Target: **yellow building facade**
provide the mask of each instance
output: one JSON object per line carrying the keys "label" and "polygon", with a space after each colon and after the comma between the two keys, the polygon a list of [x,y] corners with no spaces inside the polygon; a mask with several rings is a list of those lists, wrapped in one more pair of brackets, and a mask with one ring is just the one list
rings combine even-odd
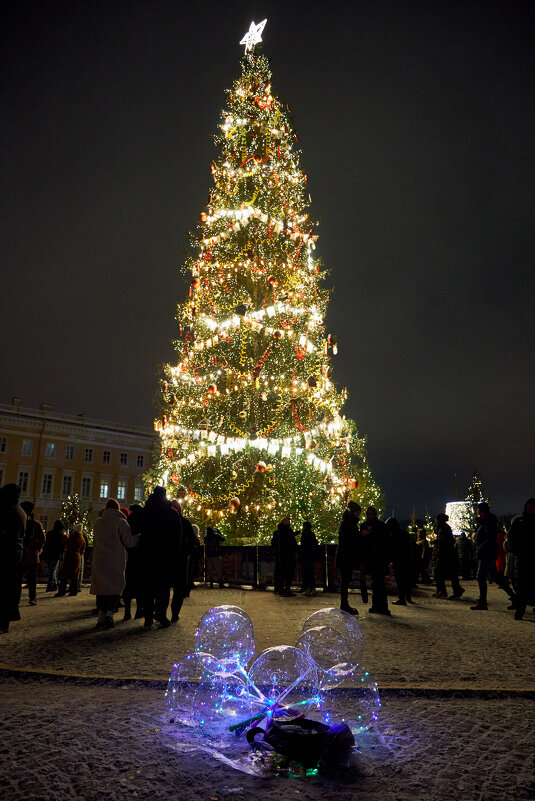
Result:
{"label": "yellow building facade", "polygon": [[49,406],[42,403],[39,409],[23,408],[15,397],[10,405],[0,403],[0,486],[13,482],[21,487],[21,500],[31,500],[35,505],[35,519],[40,520],[47,531],[60,516],[63,499],[76,492],[80,497],[82,509],[89,511],[91,519],[95,519],[109,497],[116,498],[122,507],[144,500],[144,486],[141,476],[151,464],[151,456],[156,437],[153,429],[123,425],[79,415],[57,413]]}

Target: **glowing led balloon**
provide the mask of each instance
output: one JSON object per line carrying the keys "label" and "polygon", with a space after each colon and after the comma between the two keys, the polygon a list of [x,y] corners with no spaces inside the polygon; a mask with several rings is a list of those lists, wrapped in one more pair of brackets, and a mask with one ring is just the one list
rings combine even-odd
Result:
{"label": "glowing led balloon", "polygon": [[349,638],[344,636],[340,631],[326,626],[316,626],[303,631],[296,644],[297,647],[307,653],[323,671],[328,671],[336,669],[336,673],[341,681],[346,674],[350,672],[354,666],[352,646]]}
{"label": "glowing led balloon", "polygon": [[350,651],[350,659],[347,661],[354,666],[361,663],[364,652],[364,638],[359,624],[354,616],[339,609],[333,608],[325,608],[319,610],[311,615],[305,622],[302,629],[302,634],[309,629],[320,627],[327,627],[339,633],[349,643]]}
{"label": "glowing led balloon", "polygon": [[233,611],[218,611],[216,607],[204,615],[199,622],[195,636],[195,652],[201,652],[210,653],[218,663],[217,673],[221,675],[230,675],[235,672],[244,669],[254,654],[255,644],[253,627],[249,618],[240,609],[240,613]]}
{"label": "glowing led balloon", "polygon": [[194,697],[199,685],[214,675],[218,667],[216,660],[210,654],[198,652],[186,656],[174,665],[168,683],[165,698],[169,711],[175,714],[176,718],[181,722],[188,725],[197,725],[197,716],[194,712]]}
{"label": "glowing led balloon", "polygon": [[278,717],[287,713],[291,715],[302,713],[317,702],[318,684],[318,673],[316,665],[310,656],[297,648],[289,646],[277,646],[267,649],[255,660],[249,671],[249,681],[260,692],[268,707],[268,716]]}
{"label": "glowing led balloon", "polygon": [[354,734],[362,733],[372,727],[378,719],[381,703],[377,684],[369,672],[356,667],[340,681],[338,675],[330,676],[328,672],[323,674],[319,695],[321,700],[318,706],[309,716],[318,719],[318,715],[327,724],[344,722],[349,726]]}
{"label": "glowing led balloon", "polygon": [[250,717],[251,713],[251,701],[244,680],[236,676],[227,677],[219,675],[211,675],[199,684],[194,695],[193,713],[197,724],[201,727],[203,734],[212,738],[224,741],[229,739],[229,727]]}

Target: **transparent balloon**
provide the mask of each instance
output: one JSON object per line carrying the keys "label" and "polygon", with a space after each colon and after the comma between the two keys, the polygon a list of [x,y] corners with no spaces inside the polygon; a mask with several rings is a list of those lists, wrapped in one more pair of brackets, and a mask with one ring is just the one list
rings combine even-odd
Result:
{"label": "transparent balloon", "polygon": [[319,697],[320,701],[308,715],[314,719],[319,719],[328,724],[345,722],[355,735],[365,732],[373,726],[378,719],[381,703],[377,684],[369,672],[357,666],[340,681],[339,676],[328,671],[322,675]]}
{"label": "transparent balloon", "polygon": [[197,724],[201,727],[202,734],[220,742],[224,742],[230,740],[230,728],[237,725],[250,718],[251,714],[251,700],[244,680],[238,676],[230,676],[212,675],[199,684],[194,696],[194,714]]}
{"label": "transparent balloon", "polygon": [[214,675],[218,667],[218,663],[211,654],[201,652],[187,655],[174,665],[168,683],[165,698],[169,711],[173,713],[178,721],[187,725],[197,725],[198,719],[194,709],[194,698],[199,685]]}
{"label": "transparent balloon", "polygon": [[335,670],[340,682],[355,667],[350,639],[344,636],[340,631],[326,626],[317,626],[305,630],[300,636],[296,644],[299,649],[307,653],[323,671]]}
{"label": "transparent balloon", "polygon": [[336,608],[325,608],[317,611],[310,616],[304,623],[302,629],[302,634],[311,628],[326,627],[335,631],[348,642],[349,650],[349,658],[340,660],[345,661],[353,667],[361,663],[364,653],[364,637],[362,631],[358,622],[353,615]]}
{"label": "transparent balloon", "polygon": [[250,691],[253,698],[253,705],[261,715],[263,711],[267,717],[293,716],[304,713],[318,702],[319,679],[317,667],[309,655],[297,648],[289,646],[276,646],[265,650],[252,664],[248,676],[251,687]]}
{"label": "transparent balloon", "polygon": [[223,676],[228,676],[243,670],[254,655],[255,645],[253,626],[248,616],[242,611],[220,611],[216,608],[210,610],[200,619],[195,636],[195,651],[210,653],[218,663],[217,673]]}

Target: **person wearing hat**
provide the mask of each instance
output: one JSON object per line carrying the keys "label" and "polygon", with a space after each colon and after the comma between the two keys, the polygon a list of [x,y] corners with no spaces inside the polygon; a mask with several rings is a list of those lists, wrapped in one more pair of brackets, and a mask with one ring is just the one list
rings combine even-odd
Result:
{"label": "person wearing hat", "polygon": [[115,626],[113,616],[118,606],[119,600],[125,586],[126,548],[136,547],[140,539],[138,535],[133,534],[126,518],[121,511],[117,500],[111,498],[107,500],[104,512],[95,522],[93,533],[94,544],[93,549],[90,594],[96,595],[96,604],[98,611],[98,618],[96,627],[112,628]]}
{"label": "person wearing hat", "polygon": [[511,599],[515,603],[515,594],[508,584],[504,576],[497,571],[496,562],[498,551],[497,541],[499,525],[496,516],[490,512],[490,508],[487,502],[482,501],[477,504],[478,527],[475,536],[475,549],[478,565],[476,577],[479,587],[479,597],[475,604],[471,606],[471,610],[488,610],[487,599],[487,576],[499,586]]}
{"label": "person wearing hat", "polygon": [[66,595],[67,582],[69,582],[69,596],[75,596],[78,592],[78,581],[80,576],[82,561],[82,556],[85,550],[86,544],[86,540],[83,533],[83,527],[81,523],[77,523],[73,527],[67,540],[62,562],[57,572],[58,580],[58,591],[55,597],[61,597]]}
{"label": "person wearing hat", "polygon": [[34,519],[34,504],[30,501],[22,501],[21,506],[27,517],[24,540],[24,545],[23,568],[28,586],[29,600],[29,605],[33,606],[37,605],[36,595],[37,573],[41,554],[43,550],[45,542],[45,535],[41,523]]}

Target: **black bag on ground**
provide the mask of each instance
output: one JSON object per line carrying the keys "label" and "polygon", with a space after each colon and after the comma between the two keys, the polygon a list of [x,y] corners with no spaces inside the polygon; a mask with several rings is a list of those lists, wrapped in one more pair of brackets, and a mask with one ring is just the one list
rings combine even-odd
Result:
{"label": "black bag on ground", "polygon": [[257,735],[262,734],[263,742],[269,745],[278,753],[300,764],[306,768],[315,768],[321,759],[326,763],[336,761],[356,743],[349,727],[342,723],[336,723],[329,726],[322,723],[304,718],[296,718],[289,720],[273,720],[265,732],[260,726],[249,730],[247,737],[248,743],[253,743]]}

